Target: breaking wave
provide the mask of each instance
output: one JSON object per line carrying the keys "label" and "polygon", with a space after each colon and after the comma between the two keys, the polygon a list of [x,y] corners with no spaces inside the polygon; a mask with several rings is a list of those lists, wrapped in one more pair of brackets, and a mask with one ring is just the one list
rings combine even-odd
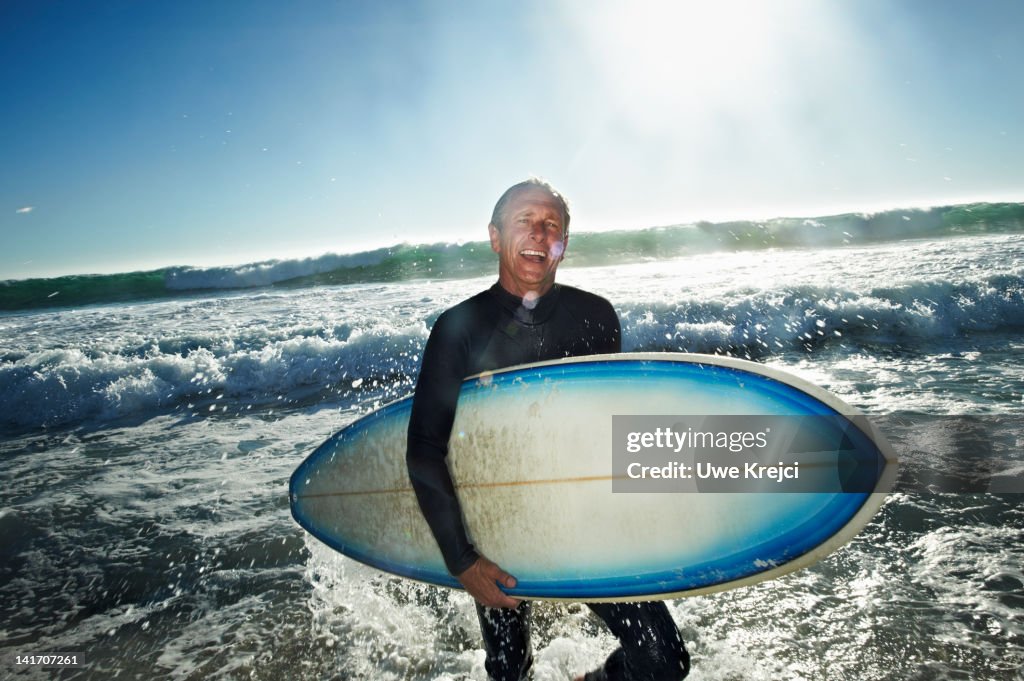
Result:
{"label": "breaking wave", "polygon": [[[206,292],[271,287],[295,288],[422,279],[454,279],[481,276],[494,272],[494,255],[486,241],[461,243],[404,244],[353,254],[328,254],[310,258],[267,261],[228,267],[199,268],[182,266],[149,271],[102,275],[79,275],[0,282],[0,310],[12,311],[54,307],[67,307],[188,296]],[[667,259],[698,253],[803,247],[828,248],[918,238],[995,233],[1024,233],[1024,203],[980,203],[956,206],[884,211],[876,214],[848,214],[811,218],[779,218],[765,221],[705,222],[637,230],[574,234],[564,267],[595,266]]]}
{"label": "breaking wave", "polygon": [[[354,318],[344,324],[285,328],[277,326],[228,327],[204,331],[181,330],[152,339],[121,335],[101,346],[56,347],[0,354],[0,430],[59,426],[175,413],[190,417],[227,415],[312,404],[346,405],[395,399],[411,391],[429,329],[437,314],[434,304],[423,304],[410,314],[386,304],[375,317]],[[877,287],[861,291],[825,286],[799,286],[776,292],[735,290],[712,299],[678,293],[674,299],[636,300],[617,305],[623,328],[624,352],[667,351],[718,353],[754,358],[785,352],[814,353],[843,344],[854,347],[932,344],[941,349],[948,339],[983,332],[1024,329],[1024,275],[1001,274],[969,281],[938,280]]]}

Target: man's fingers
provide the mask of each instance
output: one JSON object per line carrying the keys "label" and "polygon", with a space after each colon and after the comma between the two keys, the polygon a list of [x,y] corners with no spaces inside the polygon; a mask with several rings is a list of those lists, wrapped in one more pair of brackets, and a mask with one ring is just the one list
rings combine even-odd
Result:
{"label": "man's fingers", "polygon": [[520,601],[509,596],[500,590],[498,582],[507,588],[512,588],[517,584],[516,580],[497,565],[482,556],[471,567],[457,577],[467,591],[481,604],[488,607],[507,608],[516,607]]}
{"label": "man's fingers", "polygon": [[517,583],[516,579],[511,575],[507,573],[498,566],[492,562],[489,564],[493,567],[494,579],[507,588],[514,588]]}
{"label": "man's fingers", "polygon": [[513,608],[517,606],[520,601],[509,596],[496,587],[498,582],[507,588],[513,588],[516,584],[516,580],[494,563],[488,560],[483,566],[483,572],[485,576],[488,602],[483,604],[492,607]]}
{"label": "man's fingers", "polygon": [[499,583],[507,588],[514,588],[517,582],[514,577],[506,572],[499,566],[493,562],[485,558],[481,557],[479,560],[482,571],[488,579]]}
{"label": "man's fingers", "polygon": [[471,584],[466,584],[467,591],[480,603],[485,606],[495,608],[512,608],[517,607],[520,601],[509,596],[500,590],[493,580],[486,580],[481,583]]}
{"label": "man's fingers", "polygon": [[509,596],[498,590],[495,595],[495,599],[488,603],[483,604],[494,608],[514,608],[519,605],[520,601]]}

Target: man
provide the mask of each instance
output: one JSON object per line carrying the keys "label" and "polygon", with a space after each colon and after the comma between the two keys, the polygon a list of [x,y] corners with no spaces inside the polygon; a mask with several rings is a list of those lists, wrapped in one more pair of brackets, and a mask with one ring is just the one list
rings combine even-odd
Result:
{"label": "man", "polygon": [[[459,503],[445,460],[461,382],[470,375],[525,363],[574,356],[620,351],[620,323],[611,305],[601,297],[573,288],[555,284],[555,274],[568,242],[569,211],[565,199],[546,182],[533,178],[510,187],[496,203],[488,228],[492,250],[499,256],[499,275],[497,284],[443,313],[433,327],[425,349],[409,425],[407,463],[420,506],[442,552],[447,568],[475,599],[485,646],[487,672],[493,681],[519,681],[526,678],[532,663],[529,622],[530,604],[507,596],[498,586],[515,587],[516,579],[476,551],[466,532]],[[678,632],[664,602],[650,603],[606,603],[589,605],[619,639],[622,646],[610,656],[603,667],[585,675],[586,681],[656,681],[682,679],[688,671],[689,659]]]}

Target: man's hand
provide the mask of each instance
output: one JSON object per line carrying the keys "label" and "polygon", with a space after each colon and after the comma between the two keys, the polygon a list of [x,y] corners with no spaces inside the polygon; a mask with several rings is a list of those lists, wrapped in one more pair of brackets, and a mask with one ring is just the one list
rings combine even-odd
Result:
{"label": "man's hand", "polygon": [[498,588],[498,583],[507,588],[512,588],[516,586],[516,579],[504,571],[496,564],[481,555],[474,564],[463,572],[456,576],[467,592],[483,606],[498,608],[513,608],[519,605],[519,600],[509,597]]}

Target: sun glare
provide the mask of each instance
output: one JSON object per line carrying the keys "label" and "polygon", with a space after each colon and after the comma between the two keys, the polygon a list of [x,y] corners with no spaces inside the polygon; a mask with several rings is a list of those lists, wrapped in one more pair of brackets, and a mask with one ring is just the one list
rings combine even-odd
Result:
{"label": "sun glare", "polygon": [[649,1],[601,6],[587,12],[582,24],[611,91],[609,100],[621,115],[636,123],[646,125],[675,125],[681,113],[688,119],[708,117],[723,110],[742,111],[744,104],[771,96],[780,59],[784,54],[787,27],[792,25],[795,5],[751,2],[695,3]]}
{"label": "sun glare", "polygon": [[[857,47],[856,35],[841,8],[804,0],[708,2],[640,2],[572,5],[577,40],[592,66],[592,98],[600,98],[588,113],[586,142],[573,159],[573,169],[625,167],[633,180],[629,195],[614,196],[598,209],[607,214],[606,225],[633,218],[652,224],[670,224],[686,218],[726,213],[732,215],[768,214],[809,194],[826,202],[858,192],[843,183],[851,159],[860,155],[865,141],[848,131],[869,128],[881,113],[867,108],[878,88],[872,59]],[[642,203],[644,214],[617,215],[615,204]]]}

